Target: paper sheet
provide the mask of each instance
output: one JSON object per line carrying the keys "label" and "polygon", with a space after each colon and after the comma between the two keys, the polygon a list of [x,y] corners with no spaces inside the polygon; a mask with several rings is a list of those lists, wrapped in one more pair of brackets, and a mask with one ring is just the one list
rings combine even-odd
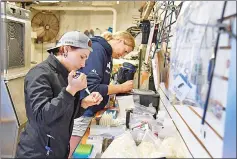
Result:
{"label": "paper sheet", "polygon": [[128,95],[130,96],[122,96],[116,97],[116,98],[118,102],[120,111],[119,110],[118,118],[126,118],[126,109],[130,109],[135,108],[133,97],[133,95]]}

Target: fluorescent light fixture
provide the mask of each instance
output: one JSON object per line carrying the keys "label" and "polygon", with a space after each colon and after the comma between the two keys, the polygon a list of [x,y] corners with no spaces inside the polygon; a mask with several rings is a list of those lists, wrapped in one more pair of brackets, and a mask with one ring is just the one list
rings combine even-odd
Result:
{"label": "fluorescent light fixture", "polygon": [[39,1],[42,3],[56,3],[60,1],[55,1],[45,0],[47,1],[44,0]]}

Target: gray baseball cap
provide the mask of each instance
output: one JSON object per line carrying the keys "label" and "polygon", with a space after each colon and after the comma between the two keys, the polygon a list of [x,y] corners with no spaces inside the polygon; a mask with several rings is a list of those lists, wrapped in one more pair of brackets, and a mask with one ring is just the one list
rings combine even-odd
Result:
{"label": "gray baseball cap", "polygon": [[56,45],[56,46],[47,50],[48,53],[55,53],[58,49],[59,47],[67,45],[68,46],[79,47],[77,48],[87,49],[92,52],[93,51],[92,47],[92,43],[89,37],[87,37],[84,33],[77,31],[71,31],[66,33],[60,38],[60,39]]}

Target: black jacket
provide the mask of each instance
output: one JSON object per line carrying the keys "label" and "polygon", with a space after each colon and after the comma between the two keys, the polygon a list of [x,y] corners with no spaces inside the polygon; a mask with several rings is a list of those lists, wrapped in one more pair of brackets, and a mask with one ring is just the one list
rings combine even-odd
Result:
{"label": "black jacket", "polygon": [[[80,108],[79,94],[76,94],[75,97],[68,93],[65,89],[68,84],[67,78],[69,73],[63,65],[51,54],[45,61],[33,68],[29,71],[25,78],[25,98],[26,110],[28,121],[25,130],[20,137],[20,141],[17,148],[16,157],[19,158],[45,158],[47,153],[45,145],[51,148],[48,158],[67,158],[69,151],[69,142],[73,127],[73,121]],[[51,138],[47,136],[47,135],[53,136]]]}

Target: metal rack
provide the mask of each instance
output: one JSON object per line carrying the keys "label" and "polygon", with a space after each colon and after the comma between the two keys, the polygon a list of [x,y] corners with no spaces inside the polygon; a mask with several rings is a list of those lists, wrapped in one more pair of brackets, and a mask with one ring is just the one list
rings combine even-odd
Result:
{"label": "metal rack", "polygon": [[[174,1],[166,1],[157,7],[155,13],[154,12],[155,19],[159,20],[161,21],[158,24],[158,30],[157,39],[156,50],[159,49],[161,49],[161,42],[165,42],[167,43],[166,48],[166,53],[169,48],[169,38],[173,36],[172,34],[171,36],[171,28],[176,22],[176,20],[181,9],[183,2],[181,2],[177,7],[174,3]],[[159,14],[159,10],[162,10],[161,14],[160,12]],[[155,54],[155,52],[153,55],[153,59]],[[158,3],[160,3],[159,1]],[[175,13],[175,17],[174,15]],[[163,19],[161,20],[159,19]]]}

